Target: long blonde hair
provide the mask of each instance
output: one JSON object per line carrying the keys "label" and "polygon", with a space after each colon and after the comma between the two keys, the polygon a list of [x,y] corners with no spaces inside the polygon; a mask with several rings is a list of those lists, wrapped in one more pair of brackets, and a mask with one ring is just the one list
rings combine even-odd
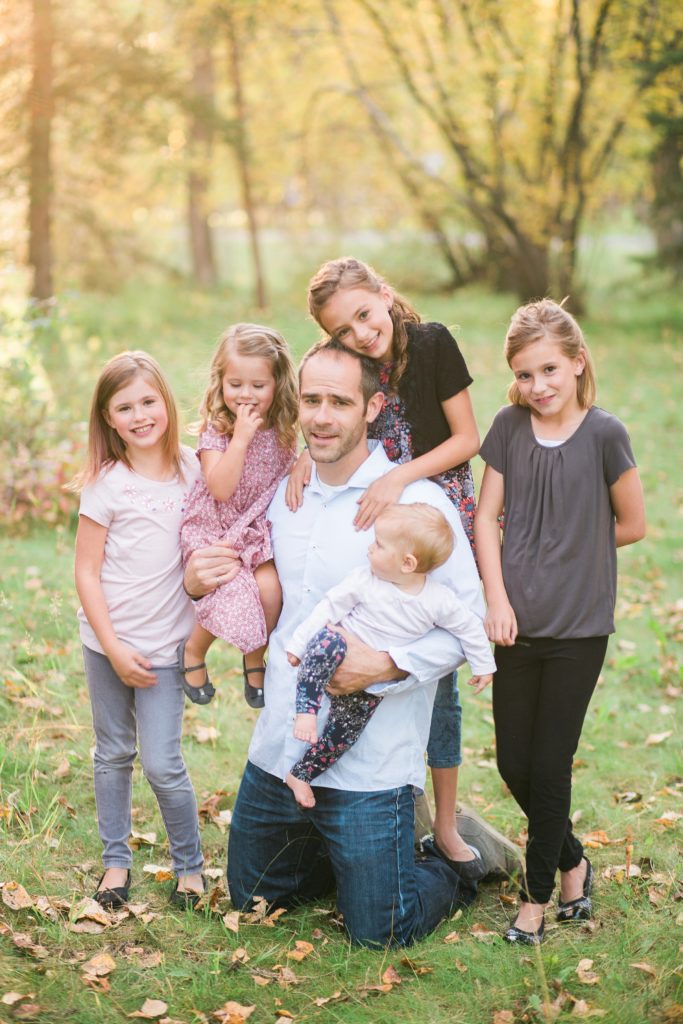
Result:
{"label": "long blonde hair", "polygon": [[[530,344],[547,338],[558,343],[562,352],[567,358],[574,359],[582,354],[585,365],[577,379],[577,400],[581,408],[588,409],[594,404],[596,395],[596,381],[593,362],[582,332],[576,320],[563,306],[550,299],[546,298],[519,307],[512,316],[505,340],[504,352],[508,365],[516,355]],[[512,381],[508,389],[508,399],[512,404],[529,407],[521,394],[516,381]]]}
{"label": "long blonde hair", "polygon": [[169,385],[159,365],[153,357],[140,350],[122,352],[111,358],[104,366],[97,381],[91,402],[89,422],[88,453],[86,467],[68,486],[69,490],[78,491],[97,478],[103,469],[120,462],[132,469],[125,445],[116,431],[107,420],[108,406],[116,394],[140,375],[158,391],[166,408],[168,424],[162,439],[162,453],[168,465],[183,479],[183,462],[179,437],[179,418],[176,404]]}
{"label": "long blonde hair", "polygon": [[227,407],[223,395],[223,382],[230,353],[234,351],[243,356],[252,356],[266,359],[271,367],[276,386],[273,401],[268,412],[267,427],[275,428],[280,445],[286,449],[294,447],[297,435],[298,405],[298,390],[296,373],[289,348],[283,337],[272,328],[251,323],[239,323],[229,327],[221,336],[210,366],[210,380],[200,405],[201,424],[200,429],[205,430],[209,424],[219,433],[233,436],[235,416]]}
{"label": "long blonde hair", "polygon": [[363,288],[376,294],[385,286],[391,291],[392,301],[389,313],[393,326],[392,346],[394,355],[394,363],[389,379],[389,388],[392,393],[397,393],[399,382],[405,370],[408,359],[407,347],[408,343],[406,324],[421,322],[421,317],[407,300],[388,285],[386,281],[369,265],[353,257],[345,257],[325,262],[310,280],[308,290],[308,304],[309,312],[320,326],[324,328],[320,319],[325,304],[339,289]]}

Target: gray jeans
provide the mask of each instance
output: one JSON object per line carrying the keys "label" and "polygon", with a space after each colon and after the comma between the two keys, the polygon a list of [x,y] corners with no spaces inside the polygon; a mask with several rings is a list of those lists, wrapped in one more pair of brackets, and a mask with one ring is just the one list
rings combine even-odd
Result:
{"label": "gray jeans", "polygon": [[123,684],[104,655],[83,646],[84,663],[91,701],[96,743],[94,758],[94,780],[99,832],[104,847],[103,862],[105,867],[131,868],[132,855],[128,842],[131,830],[132,777],[137,735],[143,772],[156,796],[167,833],[174,870],[177,875],[199,873],[203,866],[195,794],[181,754],[181,736],[184,696],[177,667],[154,667],[158,682],[151,688],[132,688]]}

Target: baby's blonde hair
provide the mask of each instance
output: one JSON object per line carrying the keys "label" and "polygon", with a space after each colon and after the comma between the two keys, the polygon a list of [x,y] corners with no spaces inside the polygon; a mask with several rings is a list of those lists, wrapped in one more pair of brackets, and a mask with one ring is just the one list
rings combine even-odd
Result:
{"label": "baby's blonde hair", "polygon": [[209,424],[220,433],[232,436],[234,428],[234,414],[226,407],[223,395],[223,380],[230,353],[234,351],[241,355],[264,358],[270,363],[276,387],[273,401],[268,413],[267,427],[275,428],[280,445],[288,450],[296,444],[298,411],[298,390],[296,373],[288,346],[284,338],[272,328],[250,323],[239,323],[229,327],[221,336],[210,366],[210,380],[200,405],[201,429],[205,430]]}
{"label": "baby's blonde hair", "polygon": [[[580,327],[575,319],[563,306],[550,299],[546,298],[519,307],[513,314],[505,340],[504,353],[508,364],[520,352],[530,344],[547,338],[558,343],[562,352],[567,358],[574,359],[582,355],[585,362],[584,369],[577,378],[577,400],[581,408],[588,409],[594,404],[596,393],[596,381],[592,359]],[[528,407],[526,400],[522,397],[517,382],[513,381],[508,389],[508,399],[512,404]]]}
{"label": "baby's blonde hair", "polygon": [[143,350],[121,352],[110,359],[103,368],[96,384],[90,408],[87,465],[68,486],[69,490],[78,491],[98,477],[102,469],[119,461],[132,468],[123,441],[107,419],[109,404],[118,392],[140,375],[158,391],[164,403],[168,419],[167,428],[162,440],[162,450],[169,466],[182,478],[183,474],[182,459],[179,436],[179,420],[176,403],[167,380],[156,360]]}
{"label": "baby's blonde hair", "polygon": [[455,537],[451,527],[443,513],[427,503],[395,504],[378,516],[377,523],[382,523],[394,531],[408,553],[412,553],[417,559],[416,572],[427,573],[437,568],[448,560],[455,546]]}

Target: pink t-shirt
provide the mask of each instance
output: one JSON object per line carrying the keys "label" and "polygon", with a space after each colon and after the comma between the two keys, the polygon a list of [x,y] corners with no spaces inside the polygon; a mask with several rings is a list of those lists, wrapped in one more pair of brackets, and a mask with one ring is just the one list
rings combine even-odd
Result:
{"label": "pink t-shirt", "polygon": [[[187,496],[201,470],[191,449],[183,447],[185,478],[161,482],[142,477],[118,462],[82,491],[79,513],[107,528],[101,583],[114,630],[119,639],[148,658],[157,666],[172,665],[179,642],[189,636],[194,624],[193,606],[182,586],[182,569],[179,538],[180,525]],[[78,609],[81,642],[90,649],[103,653],[101,646],[83,611]]]}

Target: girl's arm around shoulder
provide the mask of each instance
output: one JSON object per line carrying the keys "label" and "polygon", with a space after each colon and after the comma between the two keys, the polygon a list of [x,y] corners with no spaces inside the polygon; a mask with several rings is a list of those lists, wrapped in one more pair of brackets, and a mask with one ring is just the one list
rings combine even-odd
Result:
{"label": "girl's arm around shoulder", "polygon": [[487,611],[484,621],[484,626],[488,639],[503,646],[514,646],[517,634],[516,616],[508,599],[503,579],[501,553],[501,538],[499,518],[503,511],[504,501],[504,476],[488,464],[483,477],[474,527],[476,551],[487,603]]}
{"label": "girl's arm around shoulder", "polygon": [[642,486],[637,468],[633,467],[625,471],[609,489],[611,502],[615,517],[615,534],[616,546],[620,547],[637,542],[645,537],[646,531],[646,526],[644,500]]}
{"label": "girl's arm around shoulder", "polygon": [[291,512],[296,512],[303,502],[303,493],[306,486],[310,483],[312,471],[312,460],[306,447],[299,456],[291,470],[287,482],[285,498],[285,503]]}
{"label": "girl's arm around shoulder", "polygon": [[118,676],[126,686],[145,688],[156,684],[156,676],[150,671],[151,663],[138,652],[128,647],[119,640],[114,631],[100,580],[107,534],[106,527],[82,514],[80,514],[76,542],[75,575],[77,592],[87,619]]}
{"label": "girl's arm around shoulder", "polygon": [[451,433],[449,438],[428,452],[396,467],[370,485],[359,501],[359,510],[354,520],[354,526],[358,529],[367,529],[374,523],[377,517],[391,505],[398,502],[406,486],[417,480],[433,477],[465,462],[478,453],[480,439],[468,388],[440,403]]}

